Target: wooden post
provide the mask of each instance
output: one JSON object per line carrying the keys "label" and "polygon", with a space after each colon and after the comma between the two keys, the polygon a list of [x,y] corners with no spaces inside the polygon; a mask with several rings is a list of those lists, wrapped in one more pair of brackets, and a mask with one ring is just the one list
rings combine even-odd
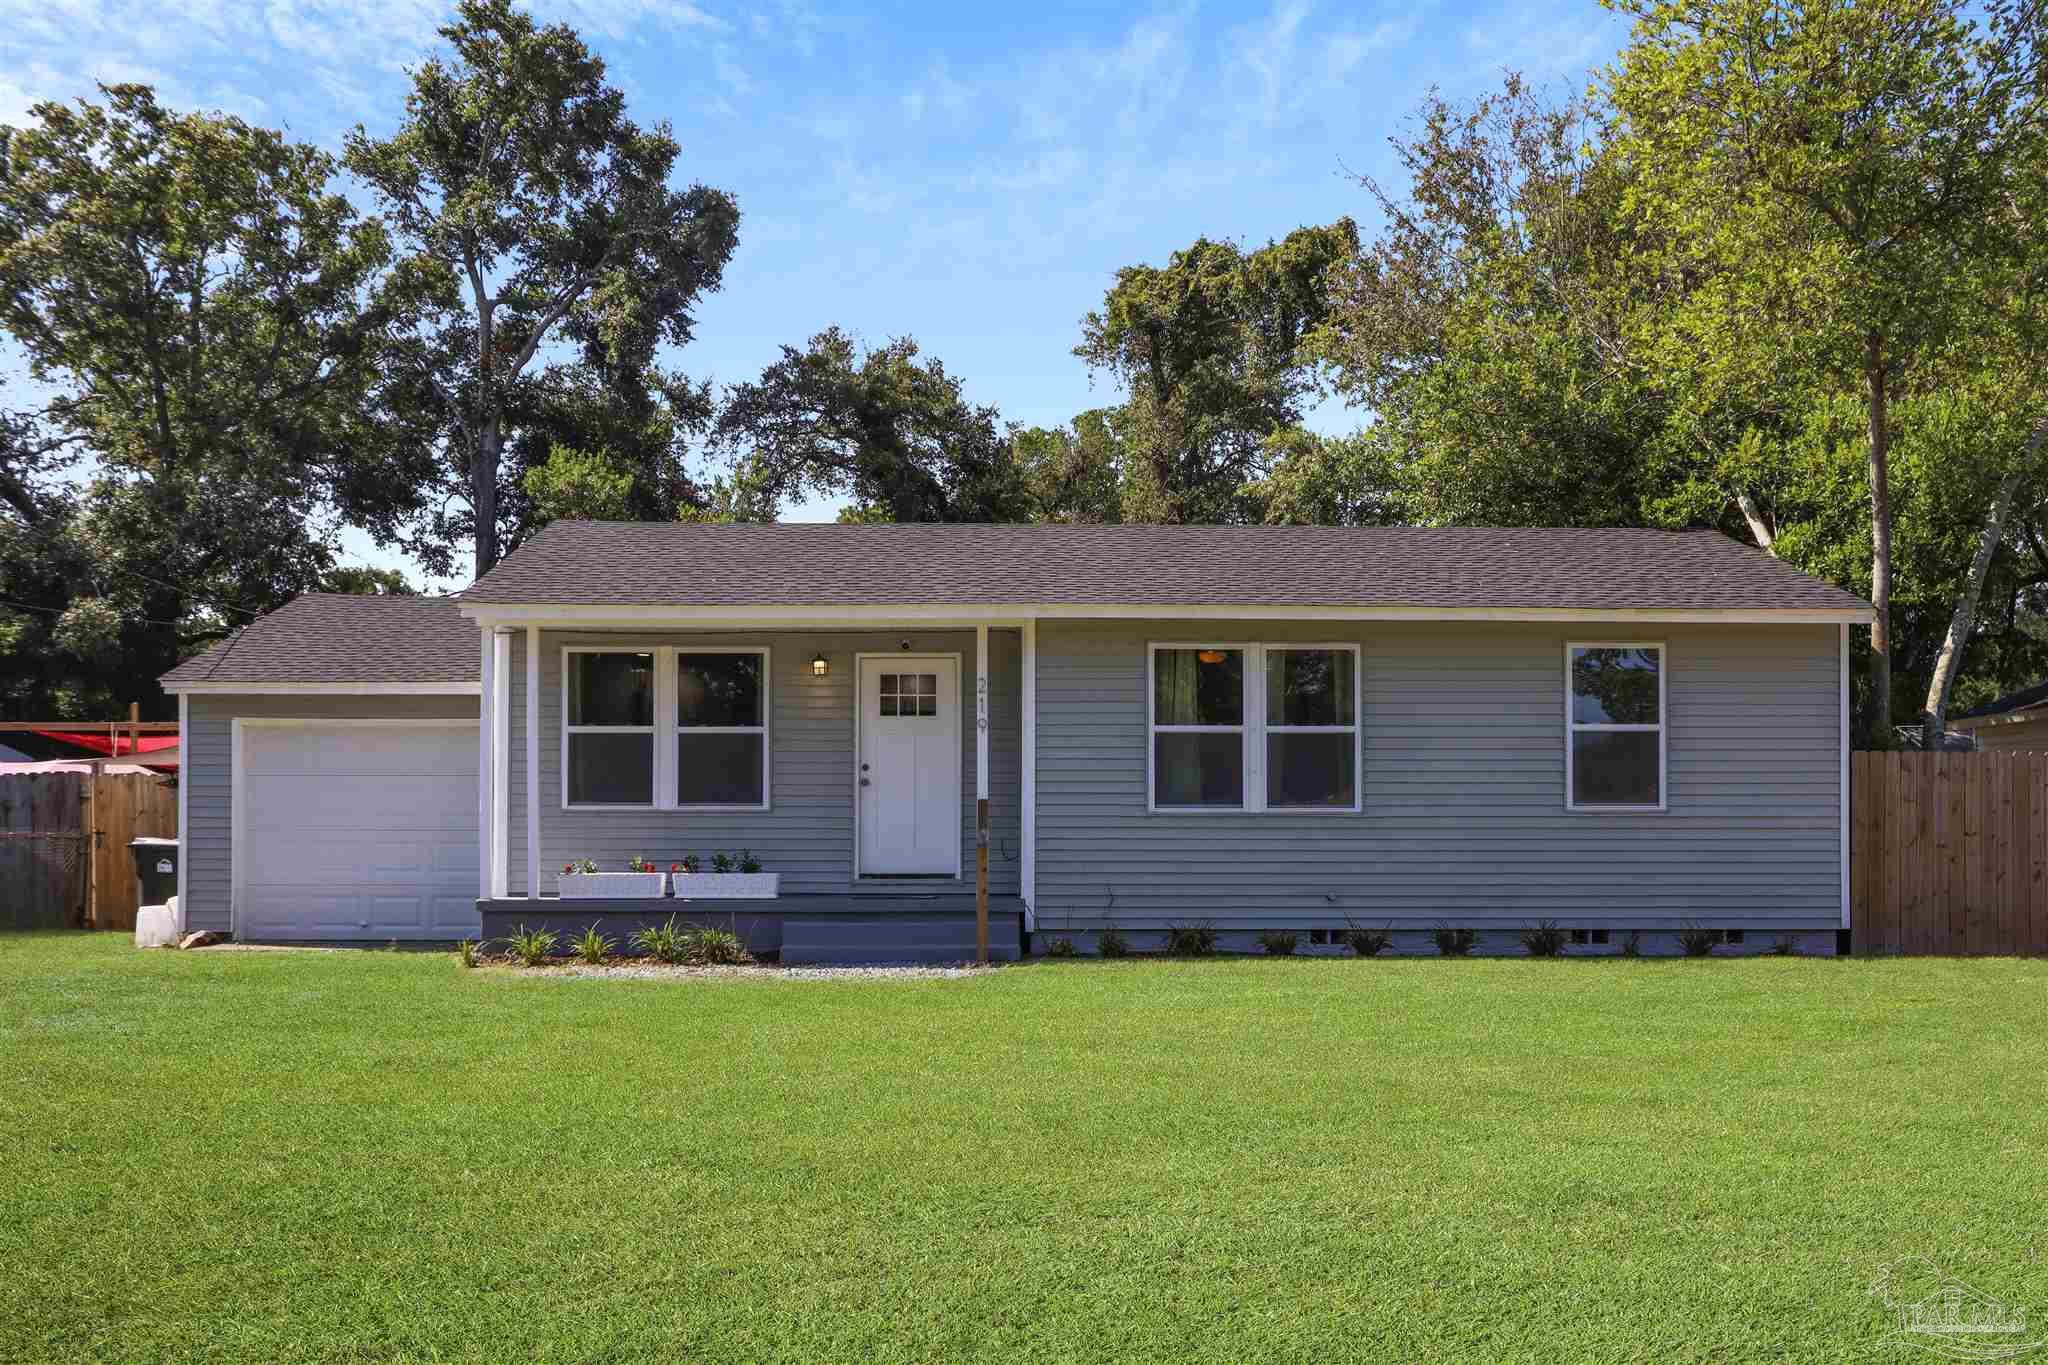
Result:
{"label": "wooden post", "polygon": [[86,835],[84,858],[86,873],[86,928],[97,929],[98,897],[97,893],[100,837],[100,808],[98,788],[100,764],[92,761],[89,766],[86,788],[86,817],[83,823]]}
{"label": "wooden post", "polygon": [[[130,757],[139,757],[140,752],[139,745],[140,731],[139,702],[131,702],[129,710],[130,742]],[[118,749],[118,739],[114,748]]]}

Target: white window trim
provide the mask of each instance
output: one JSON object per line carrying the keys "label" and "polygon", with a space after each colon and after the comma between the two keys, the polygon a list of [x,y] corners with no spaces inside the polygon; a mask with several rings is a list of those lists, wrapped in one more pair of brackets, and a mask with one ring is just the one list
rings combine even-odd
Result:
{"label": "white window trim", "polygon": [[[709,642],[675,646],[645,646],[632,644],[563,646],[561,650],[560,697],[560,809],[566,812],[638,811],[734,813],[767,811],[772,808],[772,715],[773,674],[772,651],[766,646]],[[572,725],[569,716],[570,656],[578,654],[653,654],[655,670],[652,726],[602,726]],[[761,726],[681,726],[677,719],[678,657],[687,654],[749,654],[761,657]],[[678,798],[678,740],[685,731],[694,734],[760,734],[762,738],[762,802],[746,804],[679,803]],[[644,734],[653,745],[653,801],[646,803],[575,803],[569,797],[569,742],[572,734]]]}
{"label": "white window trim", "polygon": [[[1567,640],[1563,651],[1564,765],[1564,809],[1571,813],[1602,814],[1632,814],[1667,813],[1669,808],[1668,769],[1668,697],[1669,653],[1665,640],[1606,641]],[[1573,653],[1580,649],[1655,650],[1658,662],[1658,722],[1654,724],[1580,723],[1574,719]],[[1646,732],[1658,733],[1658,801],[1655,805],[1577,804],[1574,799],[1574,752],[1573,737],[1576,732]]]}
{"label": "white window trim", "polygon": [[[1365,775],[1363,761],[1362,646],[1357,642],[1294,641],[1147,641],[1145,690],[1147,811],[1154,815],[1203,815],[1343,816],[1362,813]],[[1159,651],[1194,649],[1234,650],[1243,652],[1245,663],[1243,722],[1238,725],[1161,725],[1156,722],[1156,664]],[[1353,722],[1348,726],[1270,726],[1266,720],[1265,656],[1268,651],[1344,651],[1353,655]],[[1276,806],[1268,804],[1265,737],[1271,733],[1348,733],[1352,740],[1354,769],[1354,799],[1349,806]],[[1238,806],[1187,806],[1159,804],[1156,787],[1156,736],[1162,733],[1240,733],[1243,745],[1244,803]]]}

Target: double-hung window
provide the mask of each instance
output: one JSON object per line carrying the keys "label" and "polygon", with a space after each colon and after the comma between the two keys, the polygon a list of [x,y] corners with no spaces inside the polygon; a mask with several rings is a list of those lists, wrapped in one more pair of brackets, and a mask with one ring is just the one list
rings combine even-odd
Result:
{"label": "double-hung window", "polygon": [[569,808],[767,809],[770,788],[769,653],[759,648],[715,647],[641,650],[572,647],[563,651],[563,804]]}
{"label": "double-hung window", "polygon": [[1358,650],[1356,645],[1232,644],[1157,644],[1150,649],[1150,806],[1156,811],[1359,811]]}
{"label": "double-hung window", "polygon": [[1574,811],[1661,811],[1666,809],[1664,647],[1657,643],[1569,643],[1566,647],[1566,807]]}

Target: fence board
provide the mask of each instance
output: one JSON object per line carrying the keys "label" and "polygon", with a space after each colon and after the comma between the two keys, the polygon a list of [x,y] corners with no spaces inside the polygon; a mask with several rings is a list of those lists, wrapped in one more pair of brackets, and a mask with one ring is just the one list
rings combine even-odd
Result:
{"label": "fence board", "polygon": [[2009,954],[2048,953],[2048,755],[1988,753],[1867,753],[1852,756],[1851,887],[1855,945],[1862,952]]}
{"label": "fence board", "polygon": [[0,927],[19,929],[74,927],[82,922],[87,871],[81,802],[84,777],[73,773],[22,773],[0,776]]}
{"label": "fence board", "polygon": [[101,775],[94,787],[98,809],[92,813],[97,845],[94,857],[94,928],[132,931],[140,904],[139,887],[129,842],[136,837],[176,837],[176,789],[173,783],[154,774]]}

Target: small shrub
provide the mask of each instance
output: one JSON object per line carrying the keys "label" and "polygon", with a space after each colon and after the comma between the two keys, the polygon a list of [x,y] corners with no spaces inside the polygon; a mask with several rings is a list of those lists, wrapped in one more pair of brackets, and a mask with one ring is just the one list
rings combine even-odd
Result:
{"label": "small shrub", "polygon": [[1799,955],[1797,940],[1793,935],[1779,935],[1766,951],[1768,955],[1779,956],[1792,956]]}
{"label": "small shrub", "polygon": [[1217,930],[1211,921],[1204,920],[1188,923],[1168,924],[1166,931],[1165,953],[1176,956],[1207,956],[1215,954],[1217,942]]}
{"label": "small shrub", "polygon": [[757,874],[763,870],[763,865],[760,859],[749,849],[743,849],[738,856],[738,871],[745,874]]}
{"label": "small shrub", "polygon": [[1640,929],[1630,930],[1621,947],[1621,957],[1638,958],[1642,956],[1642,934]]}
{"label": "small shrub", "polygon": [[1077,956],[1077,949],[1073,940],[1069,937],[1062,936],[1050,940],[1046,947],[1046,956],[1064,958]]}
{"label": "small shrub", "polygon": [[647,955],[664,964],[675,964],[682,961],[685,948],[685,930],[672,915],[664,924],[643,927],[633,935],[633,944]]}
{"label": "small shrub", "polygon": [[1456,927],[1441,923],[1433,931],[1433,940],[1440,954],[1446,956],[1466,956],[1473,952],[1478,942],[1478,931],[1468,927]]}
{"label": "small shrub", "polygon": [[589,857],[565,863],[563,867],[563,874],[567,875],[582,874],[595,874],[598,870],[596,862]]}
{"label": "small shrub", "polygon": [[1521,941],[1530,956],[1549,957],[1561,955],[1568,940],[1568,933],[1553,920],[1543,920],[1532,926],[1521,935]]}
{"label": "small shrub", "polygon": [[528,929],[522,923],[506,941],[508,952],[520,964],[527,967],[544,966],[555,953],[559,942],[559,937],[555,932],[542,929]]}
{"label": "small shrub", "polygon": [[480,965],[481,957],[481,945],[476,941],[465,938],[458,941],[456,948],[460,965],[465,968],[474,969]]}
{"label": "small shrub", "polygon": [[1384,929],[1373,929],[1354,927],[1345,932],[1343,941],[1360,957],[1374,957],[1389,948],[1392,943],[1391,933]]}
{"label": "small shrub", "polygon": [[1702,927],[1691,921],[1686,921],[1682,925],[1677,937],[1684,954],[1689,957],[1708,957],[1721,938],[1719,931]]}
{"label": "small shrub", "polygon": [[1265,952],[1270,955],[1293,955],[1296,951],[1298,943],[1298,935],[1292,931],[1276,930],[1265,930],[1258,935],[1258,940]]}
{"label": "small shrub", "polygon": [[754,961],[735,931],[710,927],[694,927],[683,931],[683,960],[690,965],[742,965]]}
{"label": "small shrub", "polygon": [[1097,933],[1097,951],[1100,956],[1118,958],[1129,956],[1130,947],[1127,939],[1115,925],[1107,925]]}
{"label": "small shrub", "polygon": [[734,860],[729,854],[721,852],[714,854],[711,869],[713,873],[730,873],[734,871]]}
{"label": "small shrub", "polygon": [[572,944],[572,951],[583,962],[590,965],[599,965],[617,948],[617,941],[613,938],[602,934],[597,924],[593,922]]}
{"label": "small shrub", "polygon": [[701,860],[697,854],[685,854],[673,870],[677,870],[690,874],[695,874],[701,871]]}

